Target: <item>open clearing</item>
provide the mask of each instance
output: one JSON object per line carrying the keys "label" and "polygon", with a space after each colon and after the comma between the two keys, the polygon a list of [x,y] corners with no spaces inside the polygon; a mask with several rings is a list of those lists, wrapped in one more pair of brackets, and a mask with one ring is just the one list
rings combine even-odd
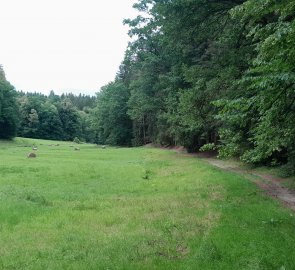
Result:
{"label": "open clearing", "polygon": [[[88,144],[79,145],[80,151],[74,151],[72,143],[24,139],[17,138],[14,142],[0,142],[0,269],[158,269],[295,269],[295,218],[292,211],[280,205],[280,203],[267,196],[253,183],[235,173],[216,168],[199,159],[160,149],[146,148],[108,148],[104,149]],[[27,159],[27,153],[31,152],[33,144],[37,146],[37,158]]]}

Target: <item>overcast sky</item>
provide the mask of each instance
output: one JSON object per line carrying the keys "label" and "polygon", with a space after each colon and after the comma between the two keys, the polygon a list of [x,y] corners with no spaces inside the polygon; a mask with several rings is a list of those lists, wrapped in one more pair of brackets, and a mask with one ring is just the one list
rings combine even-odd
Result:
{"label": "overcast sky", "polygon": [[14,85],[17,90],[41,92],[47,94],[52,90],[59,94],[63,92],[94,94],[105,84],[113,80],[120,64],[123,59],[129,38],[127,34],[129,28],[122,24],[123,18],[134,18],[137,14],[131,5],[137,0],[0,0],[1,13],[0,18],[1,33],[0,52],[0,62],[3,66],[8,80]]}

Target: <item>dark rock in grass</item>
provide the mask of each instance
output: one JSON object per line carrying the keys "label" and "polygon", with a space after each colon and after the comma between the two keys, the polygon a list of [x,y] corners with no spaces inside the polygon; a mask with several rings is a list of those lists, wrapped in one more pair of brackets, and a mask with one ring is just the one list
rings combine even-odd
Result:
{"label": "dark rock in grass", "polygon": [[36,158],[37,157],[36,153],[31,152],[32,153],[30,153],[26,156],[29,158]]}
{"label": "dark rock in grass", "polygon": [[79,147],[75,147],[74,150],[76,151],[80,151],[80,148]]}

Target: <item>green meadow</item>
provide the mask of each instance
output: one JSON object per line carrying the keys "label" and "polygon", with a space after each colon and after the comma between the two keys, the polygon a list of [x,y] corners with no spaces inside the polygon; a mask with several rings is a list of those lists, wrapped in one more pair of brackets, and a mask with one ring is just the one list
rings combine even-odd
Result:
{"label": "green meadow", "polygon": [[[12,142],[0,141],[0,269],[96,269],[252,269],[295,269],[295,218],[293,212],[285,208],[278,202],[266,196],[251,182],[239,175],[216,168],[197,158],[184,156],[171,151],[149,148],[102,148],[88,144],[75,145],[71,143],[17,138]],[[27,158],[27,154],[32,151],[32,145],[37,146],[37,158]],[[79,147],[81,151],[75,151],[73,146]]]}

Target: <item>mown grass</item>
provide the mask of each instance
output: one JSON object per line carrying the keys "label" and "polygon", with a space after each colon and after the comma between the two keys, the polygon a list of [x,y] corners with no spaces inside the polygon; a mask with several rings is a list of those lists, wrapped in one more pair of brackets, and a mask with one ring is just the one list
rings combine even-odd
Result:
{"label": "mown grass", "polygon": [[[81,151],[74,151],[71,143],[46,141],[17,138],[14,142],[0,142],[0,269],[158,269],[295,269],[295,219],[291,211],[282,207],[279,203],[265,196],[256,186],[237,174],[219,170],[195,158],[182,156],[173,152],[148,148],[112,148],[102,149],[92,145],[79,145]],[[34,144],[38,146],[37,159],[28,159],[26,155]]]}

